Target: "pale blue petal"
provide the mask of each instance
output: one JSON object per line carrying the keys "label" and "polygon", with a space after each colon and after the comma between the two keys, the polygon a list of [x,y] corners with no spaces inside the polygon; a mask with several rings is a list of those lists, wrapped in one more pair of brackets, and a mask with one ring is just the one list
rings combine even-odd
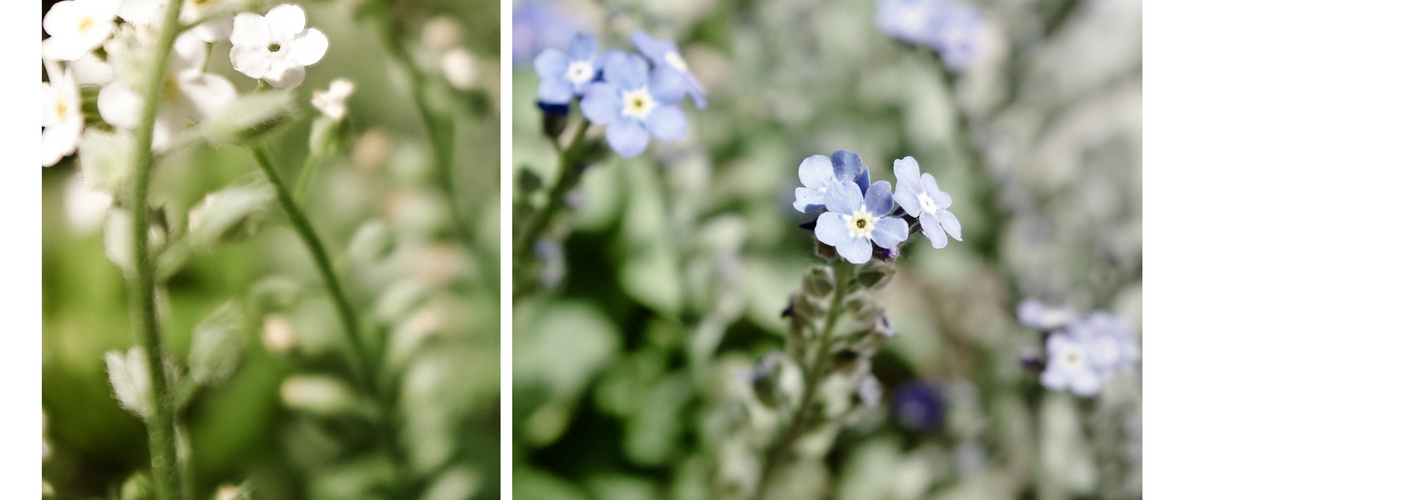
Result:
{"label": "pale blue petal", "polygon": [[856,183],[859,187],[861,193],[866,194],[870,186],[870,170],[864,169],[856,179]]}
{"label": "pale blue petal", "polygon": [[609,126],[606,132],[606,138],[612,149],[622,157],[627,158],[635,157],[642,153],[647,147],[649,142],[649,133],[640,121],[633,119],[623,119]]}
{"label": "pale blue petal", "polygon": [[582,33],[576,35],[572,40],[570,45],[568,54],[571,61],[593,61],[598,45],[596,38],[587,34]]}
{"label": "pale blue petal", "polygon": [[863,202],[863,198],[857,185],[851,182],[843,182],[841,181],[832,185],[825,194],[825,206],[829,211],[844,214],[851,214],[856,211]]}
{"label": "pale blue petal", "polygon": [[894,175],[897,181],[898,190],[907,187],[913,189],[919,189],[921,181],[921,175],[917,161],[911,157],[911,155],[898,160],[894,160],[893,167]]}
{"label": "pale blue petal", "polygon": [[911,189],[910,185],[905,185],[899,180],[895,191],[893,195],[894,201],[907,213],[913,215],[919,215],[921,212],[921,206],[917,194]]}
{"label": "pale blue petal", "polygon": [[819,188],[824,186],[834,179],[834,168],[830,158],[822,155],[812,155],[802,161],[799,167],[798,173],[802,184],[807,187],[814,188]]}
{"label": "pale blue petal", "polygon": [[949,194],[941,191],[932,192],[928,191],[927,193],[932,199],[935,204],[943,209],[951,207],[952,200]]}
{"label": "pale blue petal", "polygon": [[[834,168],[834,173],[836,178],[841,181],[855,181],[864,170],[861,158],[857,154],[847,150],[839,150],[832,153],[831,158]],[[865,191],[867,186],[860,186]]]}
{"label": "pale blue petal", "polygon": [[935,179],[931,174],[927,173],[921,176],[920,190],[925,192],[934,199],[934,193],[941,192],[940,188]]}
{"label": "pale blue petal", "polygon": [[841,242],[849,239],[849,232],[843,220],[841,215],[833,212],[826,212],[821,214],[816,221],[815,232],[816,237],[819,241],[832,246],[836,246]]}
{"label": "pale blue petal", "polygon": [[907,239],[909,232],[908,226],[905,220],[899,217],[883,217],[875,222],[874,226],[874,230],[871,236],[872,240],[880,247],[889,249],[894,247]]}
{"label": "pale blue petal", "polygon": [[948,233],[958,241],[962,241],[961,230],[961,226],[955,215],[951,212],[947,210],[941,210],[935,216],[939,220],[941,228]]}
{"label": "pale blue petal", "polygon": [[661,105],[652,111],[648,117],[647,127],[654,136],[664,141],[676,141],[685,137],[688,130],[688,125],[686,116],[680,107],[676,105]]}
{"label": "pale blue petal", "polygon": [[885,216],[892,212],[894,203],[893,204],[892,188],[890,183],[886,181],[879,181],[872,184],[866,192],[864,198],[864,204],[869,211],[879,216]]}
{"label": "pale blue petal", "polygon": [[581,111],[591,123],[600,124],[610,124],[619,118],[623,102],[618,88],[610,84],[604,83],[594,83],[587,89],[581,102]]}
{"label": "pale blue petal", "polygon": [[863,264],[870,260],[872,253],[872,243],[866,238],[858,237],[856,238],[846,238],[836,245],[836,249],[840,255],[853,264]]}
{"label": "pale blue petal", "polygon": [[654,38],[641,30],[637,30],[630,35],[631,41],[640,52],[644,54],[658,65],[666,64],[664,59],[666,54],[671,51],[677,51],[677,47],[675,43]]}
{"label": "pale blue petal", "polygon": [[569,61],[566,55],[559,50],[553,49],[545,49],[534,59],[534,67],[538,76],[544,79],[561,77],[565,72],[569,65]]}
{"label": "pale blue petal", "polygon": [[631,90],[643,87],[648,84],[648,64],[643,58],[635,54],[628,54],[618,50],[612,50],[605,54],[604,63],[604,77],[606,82],[613,84],[624,90]]}
{"label": "pale blue petal", "polygon": [[929,238],[934,248],[939,249],[944,248],[948,243],[948,239],[941,227],[938,220],[931,213],[923,212],[919,217],[923,235]]}
{"label": "pale blue petal", "polygon": [[538,99],[542,102],[553,104],[568,104],[573,98],[575,94],[572,85],[567,80],[557,77],[545,78],[540,82],[538,90]]}
{"label": "pale blue petal", "polygon": [[687,93],[693,100],[695,106],[699,109],[705,109],[707,106],[707,100],[705,96],[705,91],[699,79],[689,72],[685,75],[687,80]]}
{"label": "pale blue petal", "polygon": [[803,213],[810,212],[824,208],[823,200],[824,196],[817,191],[809,188],[800,187],[795,189],[795,195],[796,199],[793,205],[796,210]]}
{"label": "pale blue petal", "polygon": [[667,66],[657,66],[650,72],[649,81],[649,89],[654,98],[662,104],[673,104],[679,102],[686,94],[686,79],[683,74]]}

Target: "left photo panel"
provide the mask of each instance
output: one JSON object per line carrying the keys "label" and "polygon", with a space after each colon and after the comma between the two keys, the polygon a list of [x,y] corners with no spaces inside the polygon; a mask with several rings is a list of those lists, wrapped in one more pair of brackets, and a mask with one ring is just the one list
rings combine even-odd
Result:
{"label": "left photo panel", "polygon": [[460,499],[500,497],[500,342],[500,8],[498,0],[44,0],[38,22],[42,22],[42,382],[44,499]]}

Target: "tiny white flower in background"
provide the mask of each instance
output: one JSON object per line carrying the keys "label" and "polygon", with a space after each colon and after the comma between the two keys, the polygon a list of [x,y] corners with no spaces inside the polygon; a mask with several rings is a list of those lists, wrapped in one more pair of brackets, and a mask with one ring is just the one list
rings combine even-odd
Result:
{"label": "tiny white flower in background", "polygon": [[158,24],[161,13],[167,4],[166,0],[122,0],[116,15],[126,22],[136,26],[151,27]]}
{"label": "tiny white flower in background", "polygon": [[[203,72],[206,56],[206,45],[189,32],[177,38],[171,54],[157,109],[152,148],[157,151],[163,151],[174,134],[186,128],[192,123],[209,117],[223,110],[236,96],[236,88],[223,76]],[[104,87],[98,95],[98,109],[103,119],[115,126],[128,129],[137,127],[143,103],[142,96],[118,81]]]}
{"label": "tiny white flower in background", "polygon": [[102,45],[115,29],[114,19],[120,4],[120,0],[68,0],[54,4],[43,19],[43,30],[51,36],[42,43],[42,58],[70,61],[78,59]]}
{"label": "tiny white flower in background", "polygon": [[114,70],[110,64],[90,52],[78,59],[67,64],[67,68],[73,72],[75,82],[79,85],[104,85],[112,81],[115,77]]}
{"label": "tiny white flower in background", "polygon": [[421,35],[421,40],[424,45],[437,52],[447,51],[457,45],[459,40],[459,26],[457,21],[450,17],[441,15],[434,18],[425,23]]}
{"label": "tiny white flower in background", "polygon": [[[189,25],[225,9],[232,4],[234,0],[185,0],[179,16],[180,23]],[[227,40],[231,36],[233,28],[233,16],[222,16],[192,27],[189,31],[202,41],[213,42]]]}
{"label": "tiny white flower in background", "polygon": [[343,118],[346,112],[346,100],[354,91],[355,87],[352,81],[340,77],[331,82],[328,91],[313,91],[311,101],[314,106],[323,113],[334,120],[339,120]]}
{"label": "tiny white flower in background", "polygon": [[476,76],[476,69],[474,60],[472,55],[462,48],[455,48],[446,52],[443,57],[441,63],[445,77],[456,90],[466,90],[471,86]]}
{"label": "tiny white flower in background", "polygon": [[306,76],[303,67],[317,63],[324,55],[328,47],[328,41],[325,35],[315,28],[309,29],[305,27],[306,21],[304,11],[296,5],[284,4],[270,9],[266,15],[242,13],[234,17],[230,41],[233,46],[229,55],[234,69],[250,77],[263,80],[276,88],[289,88],[298,86]]}
{"label": "tiny white flower in background", "polygon": [[100,227],[113,200],[111,195],[107,192],[95,189],[88,185],[80,176],[74,175],[66,182],[64,194],[64,212],[70,226],[76,234],[83,235],[92,234]]}
{"label": "tiny white flower in background", "polygon": [[57,64],[46,64],[50,81],[42,83],[43,114],[42,119],[42,162],[44,167],[52,166],[75,150],[84,125],[80,96],[77,84],[70,69],[59,70]]}

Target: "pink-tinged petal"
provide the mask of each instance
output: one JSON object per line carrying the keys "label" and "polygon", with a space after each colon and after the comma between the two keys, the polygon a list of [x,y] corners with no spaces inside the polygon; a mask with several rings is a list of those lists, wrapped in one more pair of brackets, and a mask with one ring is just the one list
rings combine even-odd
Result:
{"label": "pink-tinged petal", "polygon": [[305,29],[306,25],[305,13],[302,8],[291,4],[283,4],[270,9],[264,17],[267,21],[271,38],[275,40],[290,40]]}
{"label": "pink-tinged petal", "polygon": [[271,53],[263,47],[236,45],[231,49],[230,59],[234,69],[252,78],[260,79],[269,74],[272,63]]}
{"label": "pink-tinged petal", "polygon": [[327,37],[317,29],[313,28],[308,30],[302,35],[293,40],[289,49],[292,60],[298,65],[305,66],[317,63],[325,54],[329,46]]}
{"label": "pink-tinged petal", "polygon": [[265,50],[271,41],[269,24],[263,16],[250,13],[240,13],[233,17],[233,26],[229,40],[236,47],[257,47]]}
{"label": "pink-tinged petal", "polygon": [[834,179],[834,172],[833,165],[829,157],[822,155],[812,155],[801,162],[798,173],[802,185],[812,188],[818,188],[824,186]]}
{"label": "pink-tinged petal", "polygon": [[97,103],[100,116],[107,122],[119,128],[134,128],[138,125],[138,121],[141,113],[143,100],[140,96],[119,83],[113,83],[102,88],[99,92]]}

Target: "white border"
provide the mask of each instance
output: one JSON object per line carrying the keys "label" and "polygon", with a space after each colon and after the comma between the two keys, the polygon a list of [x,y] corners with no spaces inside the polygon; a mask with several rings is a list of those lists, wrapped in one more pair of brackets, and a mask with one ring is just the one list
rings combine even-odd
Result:
{"label": "white border", "polygon": [[500,63],[500,136],[501,140],[500,211],[501,215],[500,234],[500,343],[500,456],[501,498],[508,499],[513,498],[513,402],[512,398],[513,348],[513,305],[512,301],[513,271],[513,208],[512,111],[511,105],[513,101],[512,20],[513,0],[501,0],[500,14],[501,18],[499,59]]}
{"label": "white border", "polygon": [[33,411],[41,400],[42,378],[42,293],[42,228],[41,157],[39,132],[41,64],[40,51],[42,4],[26,2],[4,2],[0,8],[0,68],[5,68],[0,74],[0,109],[4,110],[0,127],[0,151],[4,160],[0,173],[0,214],[4,214],[3,226],[9,235],[0,260],[0,273],[4,286],[0,301],[0,318],[4,318],[6,349],[0,349],[0,369],[4,369],[5,390],[4,401],[16,402],[3,415],[0,430],[4,445],[0,447],[0,492],[31,492],[40,486],[41,468],[40,452],[41,417]]}

